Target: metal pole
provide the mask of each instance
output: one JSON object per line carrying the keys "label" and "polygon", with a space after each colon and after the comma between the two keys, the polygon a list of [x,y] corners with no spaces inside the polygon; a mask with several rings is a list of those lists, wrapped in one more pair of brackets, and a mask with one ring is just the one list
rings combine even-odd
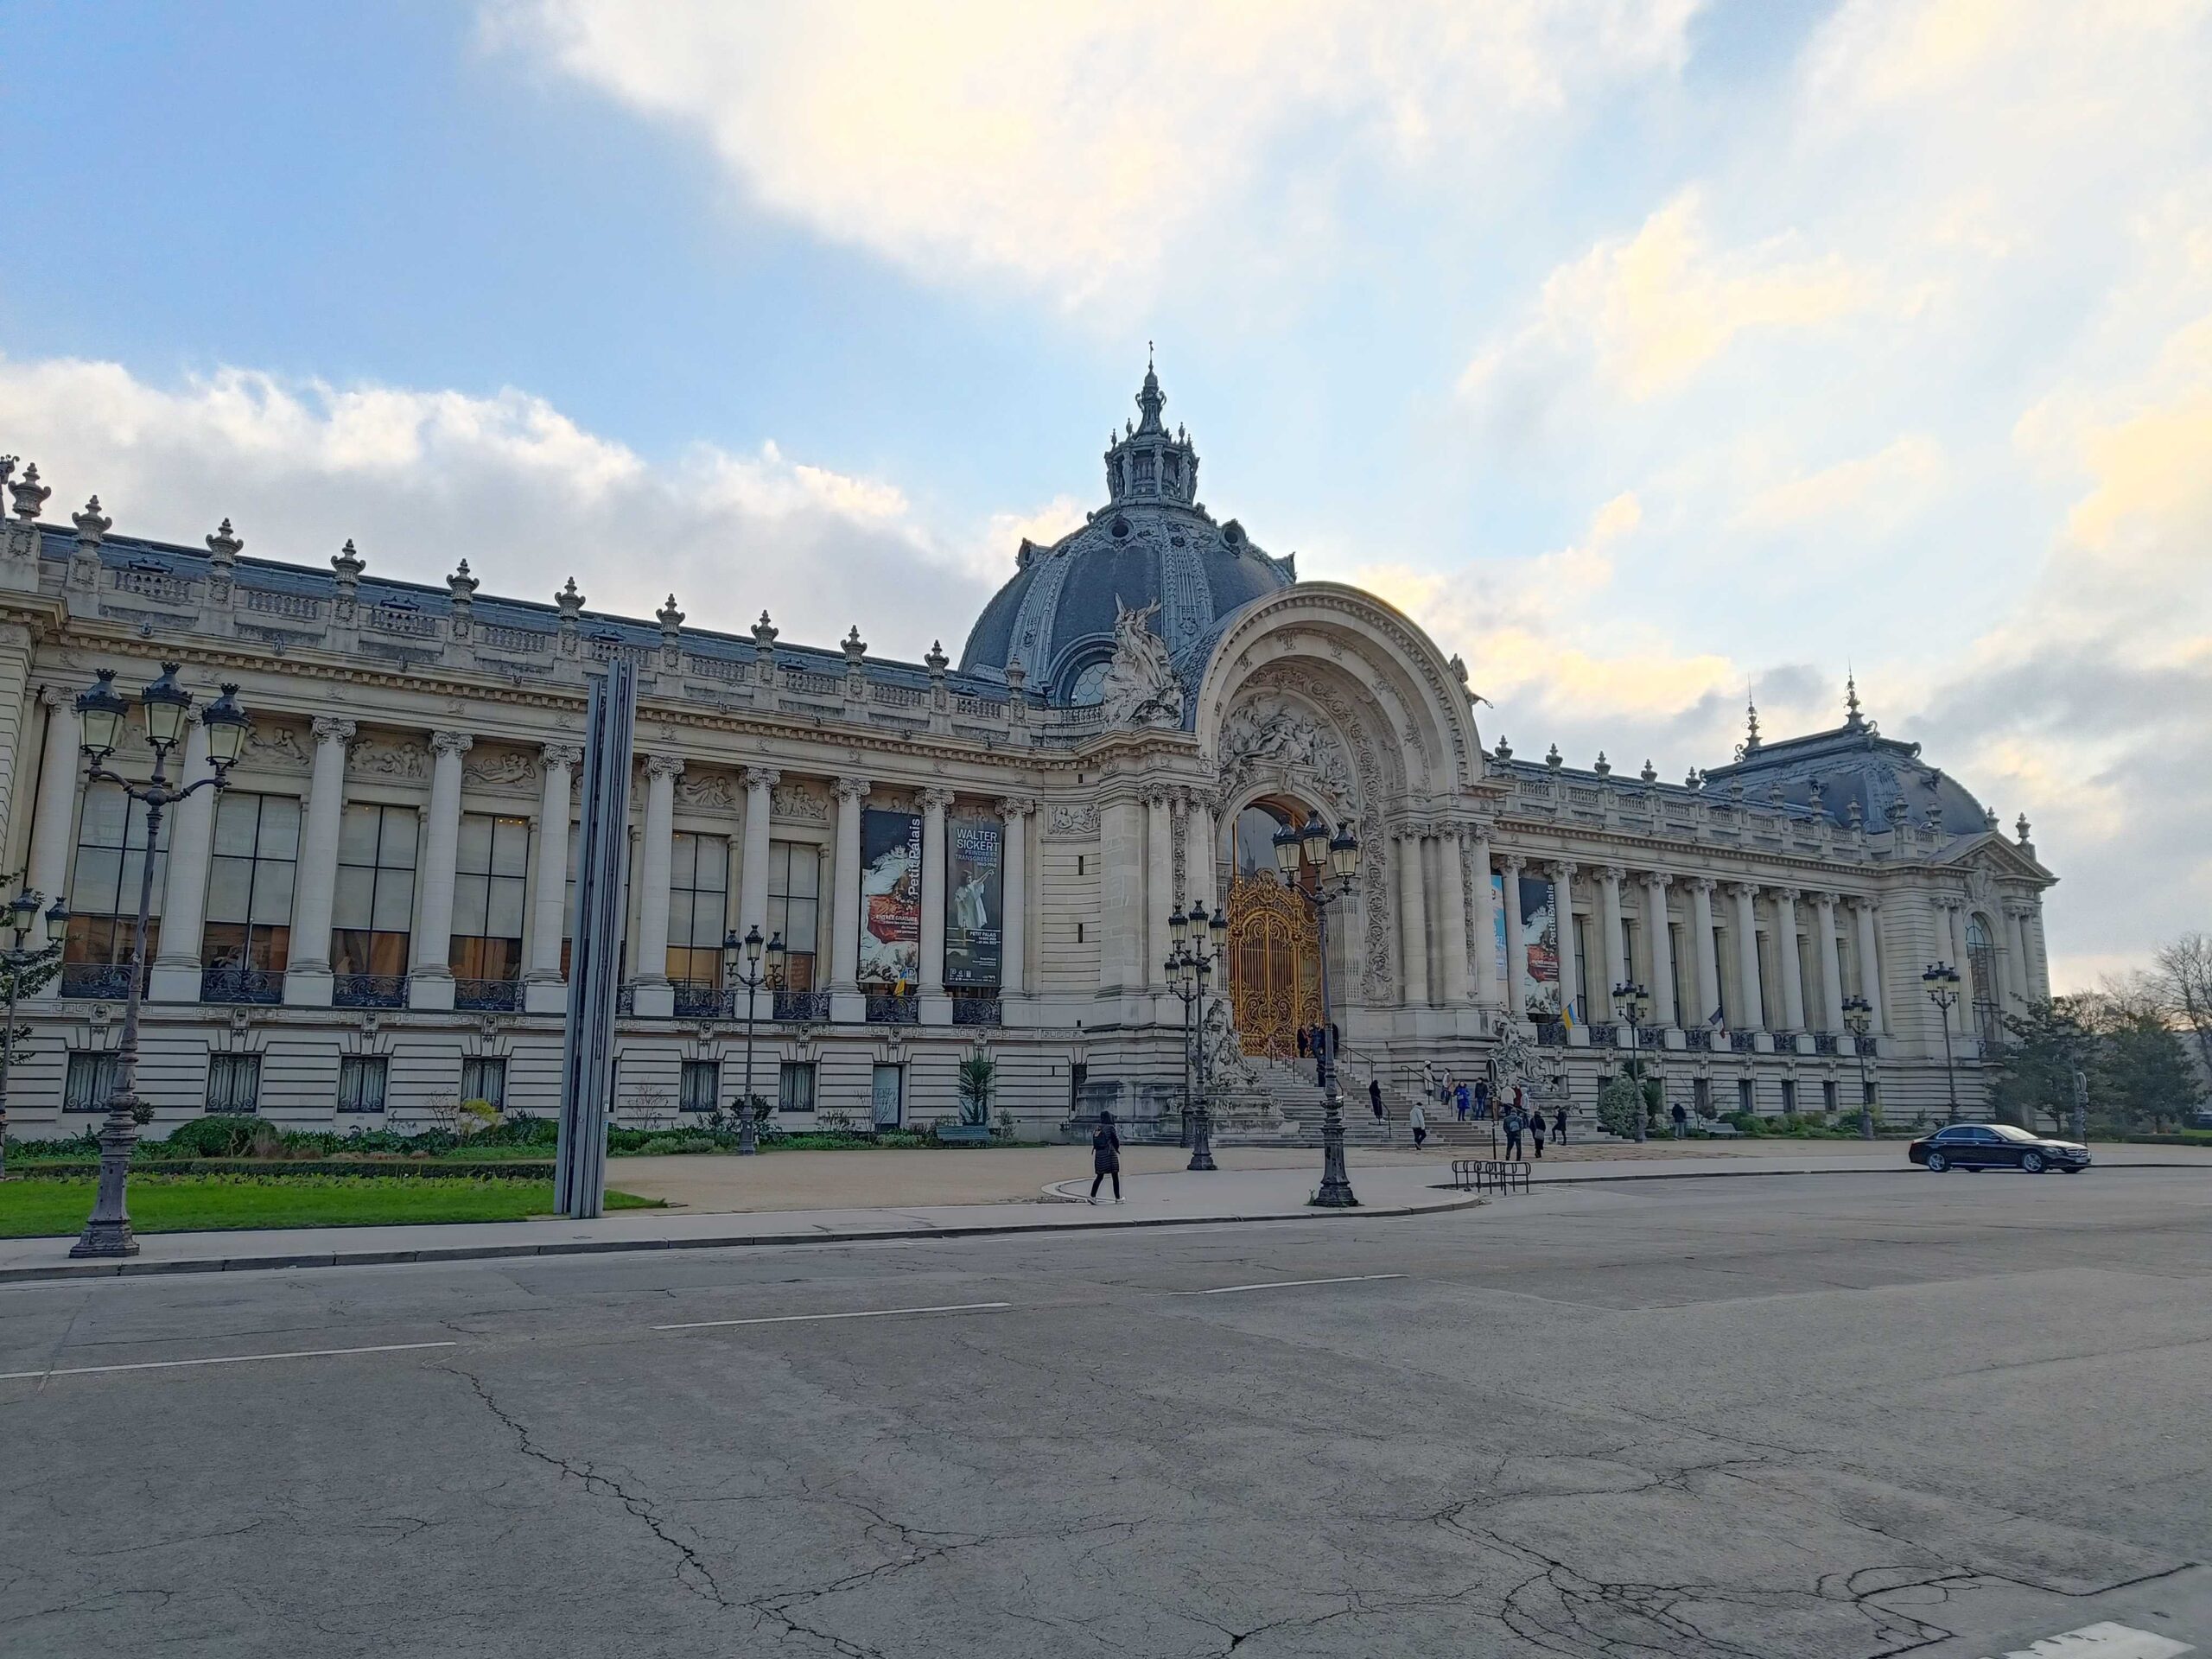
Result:
{"label": "metal pole", "polygon": [[19,950],[0,956],[0,963],[5,963],[9,976],[9,985],[5,1028],[0,1030],[0,1179],[4,1179],[7,1116],[7,1091],[15,1032],[14,1027],[19,978],[29,961],[24,952]]}
{"label": "metal pole", "polygon": [[1946,1058],[1947,1090],[1950,1119],[1955,1122],[1958,1116],[1958,1103],[1956,1092],[1955,1063],[1948,1016],[1950,1009],[1956,1001],[1955,994],[1939,992],[1935,994],[1941,1014]]}
{"label": "metal pole", "polygon": [[1332,1035],[1333,1027],[1327,916],[1331,896],[1319,893],[1312,898],[1318,917],[1322,1010],[1322,1037],[1325,1079],[1324,1096],[1324,1165],[1322,1182],[1313,1201],[1319,1207],[1359,1207],[1349,1181],[1344,1159],[1344,1135]]}
{"label": "metal pole", "polygon": [[747,990],[746,1039],[742,1108],[741,1119],[739,1155],[757,1154],[757,1134],[752,1085],[756,991],[764,976],[757,972],[749,977],[741,972],[736,976]]}
{"label": "metal pole", "polygon": [[[1192,1061],[1197,1083],[1196,1123],[1192,1154],[1187,1167],[1190,1171],[1206,1172],[1217,1170],[1210,1140],[1210,1109],[1206,1086],[1204,1017],[1205,977],[1211,965],[1202,953],[1196,971],[1198,1016]],[[1186,1003],[1186,1022],[1191,1010]]]}
{"label": "metal pole", "polygon": [[[143,793],[124,782],[127,799],[142,801],[146,806],[147,829],[124,1023],[118,1054],[118,1082],[100,1135],[101,1158],[95,1205],[83,1232],[70,1253],[73,1257],[127,1255],[138,1252],[127,1211],[127,1175],[137,1135],[136,1086],[144,962],[159,829],[167,798],[163,747],[157,747],[150,787]],[[124,816],[128,846],[128,804]]]}

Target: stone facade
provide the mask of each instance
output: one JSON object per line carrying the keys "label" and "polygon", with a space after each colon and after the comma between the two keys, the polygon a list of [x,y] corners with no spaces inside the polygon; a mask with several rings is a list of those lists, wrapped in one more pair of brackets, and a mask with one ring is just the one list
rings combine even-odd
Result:
{"label": "stone facade", "polygon": [[[227,521],[199,550],[117,535],[96,499],[63,527],[41,518],[46,488],[27,470],[0,536],[0,827],[5,865],[77,916],[64,975],[21,1009],[31,1033],[10,1082],[16,1134],[67,1134],[95,1122],[98,1062],[120,1027],[119,893],[137,868],[129,826],[85,785],[73,698],[105,667],[133,691],[171,659],[196,693],[233,681],[257,727],[226,792],[201,791],[165,826],[141,1077],[160,1131],[218,1103],[292,1125],[419,1124],[472,1091],[549,1115],[556,1107],[569,833],[589,678],[619,655],[641,675],[617,1109],[627,1121],[669,1120],[753,1086],[788,1124],[950,1118],[957,1061],[981,1044],[999,1063],[998,1109],[1032,1138],[1109,1103],[1144,1123],[1172,1112],[1183,1068],[1183,1007],[1166,983],[1171,912],[1225,902],[1245,809],[1269,802],[1357,830],[1365,859],[1332,921],[1329,959],[1350,1065],[1407,1087],[1427,1062],[1476,1075],[1514,1023],[1544,1090],[1586,1105],[1618,1058],[1612,985],[1640,982],[1657,1005],[1645,1039],[1683,1096],[1764,1110],[1857,1106],[1863,1063],[1891,1116],[1946,1110],[1945,1029],[1919,977],[1939,957],[1967,976],[1949,1046],[1968,1111],[1996,1017],[2049,995],[2040,896],[2055,878],[1961,787],[1849,708],[1834,731],[1762,744],[1680,786],[1483,747],[1463,666],[1385,602],[1347,586],[1306,582],[1196,501],[1196,450],[1163,426],[1151,374],[1135,423],[1108,451],[1109,505],[1054,549],[1029,547],[956,668],[939,649],[915,664],[873,657],[857,630],[831,649],[786,644],[766,614],[743,636],[690,629],[672,600],[650,621],[593,612],[572,581],[542,605],[481,595],[464,562],[441,588],[377,579],[350,542],[323,569],[250,556]],[[918,936],[861,950],[890,893],[868,890],[887,812],[918,820]],[[719,941],[757,925],[810,948],[783,991],[761,995],[749,1042],[742,994],[720,986]],[[976,828],[998,854],[995,959],[978,966],[947,933],[974,903],[954,863]],[[1865,1052],[1845,1031],[1846,998],[1872,1005]],[[912,971],[868,978],[887,949]],[[1033,677],[1020,642],[1050,644]],[[144,744],[118,764],[143,777]]]}

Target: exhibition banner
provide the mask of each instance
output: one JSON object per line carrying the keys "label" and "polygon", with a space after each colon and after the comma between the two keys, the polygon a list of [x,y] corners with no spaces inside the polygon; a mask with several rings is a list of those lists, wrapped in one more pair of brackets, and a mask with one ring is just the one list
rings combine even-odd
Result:
{"label": "exhibition banner", "polygon": [[1001,983],[1002,943],[1002,863],[1005,833],[1000,819],[954,817],[948,821],[944,980],[946,986],[996,988]]}
{"label": "exhibition banner", "polygon": [[866,984],[911,994],[918,982],[922,817],[912,812],[868,808],[861,815],[861,917],[859,945],[859,979]]}

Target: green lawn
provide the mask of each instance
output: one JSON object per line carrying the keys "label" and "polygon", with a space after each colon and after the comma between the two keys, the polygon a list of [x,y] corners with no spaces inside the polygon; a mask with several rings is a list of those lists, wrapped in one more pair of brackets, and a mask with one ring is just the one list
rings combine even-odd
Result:
{"label": "green lawn", "polygon": [[[139,1175],[129,1182],[129,1207],[135,1230],[145,1233],[214,1230],[515,1220],[553,1212],[554,1198],[551,1182],[470,1179]],[[74,1234],[81,1229],[94,1201],[94,1180],[26,1179],[0,1182],[0,1238]],[[609,1190],[608,1210],[655,1206],[657,1202]]]}

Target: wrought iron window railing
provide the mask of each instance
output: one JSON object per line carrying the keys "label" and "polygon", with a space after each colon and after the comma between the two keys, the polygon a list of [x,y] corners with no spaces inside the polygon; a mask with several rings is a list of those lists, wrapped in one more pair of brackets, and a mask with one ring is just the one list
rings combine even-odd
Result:
{"label": "wrought iron window railing", "polygon": [[738,992],[734,988],[727,989],[707,981],[676,980],[671,982],[673,1014],[677,1018],[693,1019],[728,1018],[743,1012],[738,1005]]}
{"label": "wrought iron window railing", "polygon": [[71,998],[122,1000],[129,997],[133,971],[132,963],[64,963],[60,978],[60,995]]}
{"label": "wrought iron window railing", "polygon": [[276,1005],[283,1001],[284,976],[280,972],[272,973],[249,966],[203,967],[200,991],[202,1003]]}
{"label": "wrought iron window railing", "polygon": [[357,1007],[397,1008],[405,1007],[407,982],[404,975],[340,974],[333,978],[333,1006]]}
{"label": "wrought iron window railing", "polygon": [[520,1006],[520,984],[518,979],[455,979],[454,1005],[456,1010],[477,1012],[512,1012]]}
{"label": "wrought iron window railing", "polygon": [[870,994],[867,996],[865,1016],[868,1023],[890,1024],[918,1024],[918,997],[910,995]]}
{"label": "wrought iron window railing", "polygon": [[1637,1046],[1640,1048],[1661,1049],[1664,1047],[1664,1028],[1657,1027],[1637,1027]]}
{"label": "wrought iron window railing", "polygon": [[830,995],[825,990],[779,990],[773,995],[772,1018],[777,1021],[821,1022],[830,1020]]}
{"label": "wrought iron window railing", "polygon": [[616,1013],[619,1018],[632,1016],[635,1012],[635,988],[633,982],[626,982],[618,986],[616,995]]}
{"label": "wrought iron window railing", "polygon": [[1549,1020],[1538,1022],[1535,1027],[1538,1046],[1560,1047],[1567,1046],[1567,1025],[1562,1021]]}
{"label": "wrought iron window railing", "polygon": [[1815,1055],[1835,1055],[1838,1052],[1838,1038],[1834,1033],[1819,1033],[1814,1034],[1814,1052]]}
{"label": "wrought iron window railing", "polygon": [[1732,1052],[1741,1053],[1756,1052],[1756,1033],[1749,1031],[1732,1031],[1729,1035]]}
{"label": "wrought iron window railing", "polygon": [[952,1001],[952,1022],[955,1026],[995,1027],[1002,1024],[1002,1003],[1000,998],[960,997]]}

